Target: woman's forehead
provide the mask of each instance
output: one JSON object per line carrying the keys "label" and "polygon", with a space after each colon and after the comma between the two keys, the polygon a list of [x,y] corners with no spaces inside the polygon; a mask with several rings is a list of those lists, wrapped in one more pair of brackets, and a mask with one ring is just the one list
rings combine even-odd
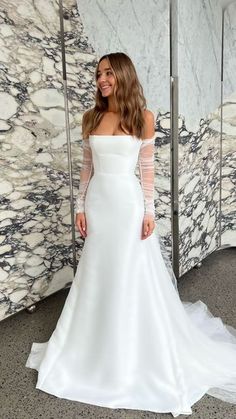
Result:
{"label": "woman's forehead", "polygon": [[110,65],[107,59],[103,59],[99,64],[98,69],[101,70],[107,70],[111,69]]}

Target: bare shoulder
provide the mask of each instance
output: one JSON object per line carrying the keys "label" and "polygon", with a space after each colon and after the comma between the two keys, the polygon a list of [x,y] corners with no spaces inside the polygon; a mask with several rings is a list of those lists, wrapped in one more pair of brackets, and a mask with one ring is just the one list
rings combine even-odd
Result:
{"label": "bare shoulder", "polygon": [[145,120],[150,121],[150,120],[154,122],[154,116],[153,112],[147,109],[146,109],[142,112],[144,112],[144,116]]}
{"label": "bare shoulder", "polygon": [[155,132],[155,120],[153,112],[147,109],[145,109],[144,112],[145,127],[144,132],[144,138],[150,138],[154,136]]}

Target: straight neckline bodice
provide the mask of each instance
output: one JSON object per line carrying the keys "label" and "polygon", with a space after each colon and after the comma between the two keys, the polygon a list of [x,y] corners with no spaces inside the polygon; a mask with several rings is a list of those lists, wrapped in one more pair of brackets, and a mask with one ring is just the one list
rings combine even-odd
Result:
{"label": "straight neckline bodice", "polygon": [[125,135],[119,134],[118,135],[114,134],[95,134],[91,135],[90,133],[89,137],[130,137],[134,136],[130,134]]}

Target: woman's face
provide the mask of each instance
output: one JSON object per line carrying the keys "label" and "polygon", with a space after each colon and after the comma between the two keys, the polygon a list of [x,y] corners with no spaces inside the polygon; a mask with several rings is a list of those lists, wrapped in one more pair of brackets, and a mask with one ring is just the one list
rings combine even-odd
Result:
{"label": "woman's face", "polygon": [[96,84],[98,89],[100,90],[103,97],[106,97],[114,94],[114,90],[116,83],[115,77],[113,71],[110,67],[109,63],[107,59],[103,59],[99,64],[98,70],[97,73],[97,77]]}

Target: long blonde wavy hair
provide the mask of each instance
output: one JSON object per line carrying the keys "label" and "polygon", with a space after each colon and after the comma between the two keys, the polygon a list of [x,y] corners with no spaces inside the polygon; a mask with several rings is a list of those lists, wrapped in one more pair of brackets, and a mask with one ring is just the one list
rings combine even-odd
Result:
{"label": "long blonde wavy hair", "polygon": [[[129,56],[122,52],[117,52],[104,55],[99,59],[95,72],[95,78],[97,81],[99,63],[105,58],[107,59],[114,74],[116,82],[114,93],[120,115],[120,120],[119,127],[123,132],[126,128],[130,135],[134,135],[138,138],[144,138],[144,115],[143,111],[147,108],[146,100],[143,93],[143,89],[139,81],[134,65]],[[95,95],[95,106],[84,113],[82,127],[82,135],[83,139],[87,139],[89,135],[99,124],[104,114],[108,109],[108,98],[103,96],[98,88]]]}

